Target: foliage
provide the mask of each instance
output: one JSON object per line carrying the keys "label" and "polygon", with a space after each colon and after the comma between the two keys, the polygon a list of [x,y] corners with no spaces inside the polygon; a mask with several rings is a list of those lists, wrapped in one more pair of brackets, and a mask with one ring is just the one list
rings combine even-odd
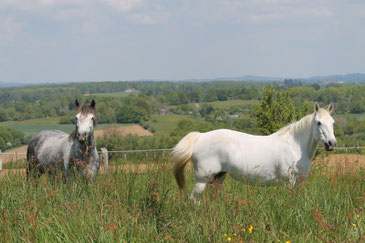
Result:
{"label": "foliage", "polygon": [[[117,113],[124,104],[131,105],[142,108],[149,114],[158,112],[167,105],[182,105],[194,103],[240,100],[254,101],[261,98],[263,88],[266,83],[254,82],[214,81],[216,82],[123,82],[101,82],[40,86],[33,86],[14,88],[0,88],[0,121],[18,121],[37,118],[68,116],[74,116],[74,101],[77,97],[81,102],[88,101],[94,98],[97,102],[97,115],[100,123],[115,123],[117,119]],[[365,111],[365,85],[347,86],[320,88],[321,86],[310,83],[302,83],[303,86],[296,86],[301,83],[287,80],[287,84],[292,83],[291,94],[292,101],[296,107],[302,106],[305,101],[319,101],[321,105],[336,101],[337,112],[344,114],[350,112],[359,114]],[[123,91],[127,89],[133,89],[140,92],[129,94]]]}
{"label": "foliage", "polygon": [[146,110],[140,107],[128,105],[124,105],[124,106],[117,110],[116,117],[117,122],[120,123],[137,123],[141,121],[145,121],[149,119],[150,117]]}
{"label": "foliage", "polygon": [[27,140],[25,137],[24,133],[13,129],[5,129],[1,127],[0,128],[0,150],[4,150],[19,146],[24,144],[28,141]]}
{"label": "foliage", "polygon": [[75,118],[73,116],[67,115],[65,116],[63,116],[59,118],[59,124],[75,124]]}
{"label": "foliage", "polygon": [[256,116],[257,126],[262,134],[266,135],[271,134],[275,132],[280,128],[294,120],[295,112],[294,106],[291,100],[289,90],[285,91],[285,92],[281,89],[275,90],[274,86],[266,86],[264,90],[263,99],[260,103],[256,112]]}

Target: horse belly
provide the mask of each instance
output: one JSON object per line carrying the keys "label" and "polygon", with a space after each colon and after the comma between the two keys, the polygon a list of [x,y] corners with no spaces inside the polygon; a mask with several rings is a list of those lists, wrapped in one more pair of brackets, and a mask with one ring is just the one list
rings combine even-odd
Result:
{"label": "horse belly", "polygon": [[277,156],[275,150],[268,150],[265,145],[265,143],[262,143],[261,146],[252,146],[252,144],[246,144],[246,146],[238,146],[241,148],[240,150],[236,149],[233,151],[227,151],[227,154],[229,154],[228,160],[224,162],[224,167],[227,172],[235,179],[240,180],[244,180],[248,179],[252,180],[269,181],[277,178],[276,168],[278,164],[276,160]]}

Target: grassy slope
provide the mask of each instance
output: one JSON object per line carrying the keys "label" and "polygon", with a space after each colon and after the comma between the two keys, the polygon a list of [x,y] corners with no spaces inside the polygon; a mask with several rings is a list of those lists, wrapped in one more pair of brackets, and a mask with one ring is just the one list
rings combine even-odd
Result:
{"label": "grassy slope", "polygon": [[146,123],[148,124],[154,128],[155,128],[156,132],[154,133],[157,135],[168,135],[177,125],[177,124],[180,120],[187,119],[191,119],[199,121],[203,121],[203,119],[199,118],[193,118],[192,116],[184,115],[169,114],[165,115],[152,115],[151,120]]}
{"label": "grassy slope", "polygon": [[[33,119],[21,121],[14,121],[0,122],[0,126],[5,128],[9,128],[24,132],[26,136],[32,135],[42,130],[60,130],[69,133],[75,128],[75,125],[71,124],[58,124],[60,118],[56,117],[54,118],[47,118]],[[132,125],[130,124],[98,124],[95,129],[97,130],[112,126],[115,127]]]}
{"label": "grassy slope", "polygon": [[356,119],[362,121],[364,121],[365,119],[365,113],[361,113],[363,114],[341,114],[336,116],[342,117]]}
{"label": "grassy slope", "polygon": [[[96,183],[87,184],[81,180],[57,183],[52,183],[47,177],[43,177],[36,183],[33,179],[29,182],[18,176],[0,180],[1,215],[0,220],[0,241],[81,242],[89,241],[104,242],[124,241],[129,242],[162,242],[166,241],[185,242],[225,242],[229,237],[235,242],[288,242],[356,242],[364,239],[365,223],[364,199],[365,192],[364,171],[344,174],[340,171],[331,174],[321,169],[315,169],[304,183],[294,188],[289,187],[286,183],[274,186],[249,185],[227,178],[223,186],[211,185],[204,194],[199,207],[190,202],[186,193],[180,194],[169,170],[164,167],[158,170],[152,170],[139,174],[121,172],[98,176]],[[193,185],[193,177],[191,172],[186,172],[189,193]]]}
{"label": "grassy slope", "polygon": [[209,104],[215,107],[220,108],[225,108],[230,106],[245,105],[250,104],[254,105],[258,104],[258,101],[256,100],[229,100],[225,101],[221,101],[207,102],[202,102],[198,104]]}
{"label": "grassy slope", "polygon": [[[160,134],[168,135],[176,126],[179,121],[185,119],[191,119],[197,121],[204,121],[204,119],[202,118],[195,118],[191,116],[187,115],[182,115],[172,114],[170,113],[166,115],[152,115],[152,116],[151,120],[146,123],[153,127],[156,131],[155,135],[162,135]],[[237,105],[248,104],[254,104],[258,103],[255,101],[233,100],[230,100],[226,101],[204,102],[198,104],[210,104],[217,108],[224,108]],[[176,107],[174,106],[169,106],[172,107]]]}

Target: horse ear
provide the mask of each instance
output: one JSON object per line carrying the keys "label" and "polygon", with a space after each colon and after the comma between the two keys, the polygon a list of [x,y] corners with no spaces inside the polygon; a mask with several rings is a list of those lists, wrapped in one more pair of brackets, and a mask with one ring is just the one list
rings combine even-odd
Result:
{"label": "horse ear", "polygon": [[334,111],[334,106],[333,102],[331,102],[328,107],[327,109],[330,114]]}
{"label": "horse ear", "polygon": [[315,112],[318,112],[320,108],[319,104],[317,103],[319,102],[315,102],[314,108]]}
{"label": "horse ear", "polygon": [[76,108],[79,108],[80,105],[78,100],[76,98],[75,103]]}
{"label": "horse ear", "polygon": [[95,108],[95,104],[96,104],[95,100],[93,99],[90,104],[90,107],[94,109]]}

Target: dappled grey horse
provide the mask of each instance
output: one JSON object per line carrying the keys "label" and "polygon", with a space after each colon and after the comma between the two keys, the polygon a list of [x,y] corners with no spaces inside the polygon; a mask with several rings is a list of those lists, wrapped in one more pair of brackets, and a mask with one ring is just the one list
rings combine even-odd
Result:
{"label": "dappled grey horse", "polygon": [[44,130],[33,136],[28,146],[27,155],[28,164],[27,175],[34,172],[47,173],[55,173],[59,170],[64,172],[65,176],[77,171],[87,177],[95,177],[98,173],[100,165],[98,153],[97,153],[93,131],[96,124],[95,109],[95,102],[93,99],[90,105],[83,104],[81,107],[77,99],[75,102],[77,111],[76,114],[76,128],[70,135],[58,130]]}

